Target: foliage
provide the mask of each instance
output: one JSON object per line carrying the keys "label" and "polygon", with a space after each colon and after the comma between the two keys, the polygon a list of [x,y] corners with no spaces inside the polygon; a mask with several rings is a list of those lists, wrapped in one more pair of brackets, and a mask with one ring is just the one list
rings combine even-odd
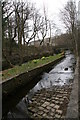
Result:
{"label": "foliage", "polygon": [[[49,24],[48,21],[48,14],[47,16],[46,11],[44,7],[43,14],[44,12],[43,16],[42,13],[41,15],[39,9],[36,8],[34,4],[28,1],[6,1],[2,0],[2,22],[3,20],[2,27],[3,29],[2,30],[3,46],[3,54],[10,65],[11,66],[12,66],[11,63],[12,65],[11,61],[9,61],[7,56],[5,54],[4,50],[8,45],[9,51],[9,56],[12,56],[12,50],[15,45],[16,48],[16,43],[19,47],[18,46],[19,51],[18,54],[20,59],[19,60],[19,64],[20,66],[23,62],[23,53],[25,52],[25,48],[24,50],[23,45],[24,43],[24,46],[28,47],[28,45],[30,42],[30,41],[34,39],[34,42],[36,38],[38,41],[41,33],[42,37],[43,40],[41,42],[41,43],[44,42],[44,38],[46,37]],[[35,44],[35,42],[33,43]],[[28,52],[27,53],[28,55]]]}
{"label": "foliage", "polygon": [[38,58],[37,60],[33,60],[33,63],[37,63],[38,62]]}
{"label": "foliage", "polygon": [[[25,72],[29,71],[35,68],[45,64],[53,61],[61,57],[62,56],[62,52],[61,54],[58,54],[54,56],[45,57],[45,59],[44,60],[40,59],[33,60],[21,65],[22,66],[16,66],[13,68],[5,70],[2,72],[2,80],[6,79],[19,74]],[[35,63],[36,63],[36,64],[35,65]]]}
{"label": "foliage", "polygon": [[41,59],[44,60],[45,60],[45,59],[44,55]]}

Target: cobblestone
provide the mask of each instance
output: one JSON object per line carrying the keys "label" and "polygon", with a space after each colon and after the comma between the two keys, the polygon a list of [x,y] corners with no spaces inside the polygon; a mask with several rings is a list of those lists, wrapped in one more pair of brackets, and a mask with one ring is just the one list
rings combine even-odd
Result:
{"label": "cobblestone", "polygon": [[44,105],[48,106],[50,103],[49,102],[45,102]]}
{"label": "cobblestone", "polygon": [[49,106],[45,107],[49,110],[52,108]]}
{"label": "cobblestone", "polygon": [[52,100],[48,99],[46,100],[49,102]]}
{"label": "cobblestone", "polygon": [[50,110],[53,112],[55,112],[55,109],[53,108]]}
{"label": "cobblestone", "polygon": [[56,100],[52,100],[53,104],[55,101]]}
{"label": "cobblestone", "polygon": [[40,106],[40,103],[37,103],[38,106]]}
{"label": "cobblestone", "polygon": [[51,107],[54,107],[56,105],[52,103],[53,104],[48,105]]}
{"label": "cobblestone", "polygon": [[58,95],[59,98],[62,98],[62,95]]}
{"label": "cobblestone", "polygon": [[43,107],[39,107],[39,110],[44,110],[44,108]]}
{"label": "cobblestone", "polygon": [[46,89],[39,91],[34,95],[32,99],[32,103],[30,103],[28,109],[30,114],[30,110],[31,111],[33,112],[29,115],[31,115],[30,117],[35,119],[36,118],[65,118],[66,111],[67,109],[67,105],[69,101],[69,98],[71,90],[67,85],[66,87],[58,88],[60,87],[55,87],[50,90],[48,89]]}
{"label": "cobblestone", "polygon": [[44,112],[47,114],[49,110],[45,109],[44,108]]}
{"label": "cobblestone", "polygon": [[59,101],[55,101],[56,104],[59,104]]}
{"label": "cobblestone", "polygon": [[60,98],[60,101],[64,101],[64,99],[62,98]]}
{"label": "cobblestone", "polygon": [[61,116],[57,114],[56,114],[54,118],[60,118]]}
{"label": "cobblestone", "polygon": [[57,109],[59,108],[59,105],[55,105],[54,108]]}
{"label": "cobblestone", "polygon": [[41,116],[46,117],[48,115],[45,113]]}
{"label": "cobblestone", "polygon": [[62,114],[62,110],[56,110],[57,113]]}
{"label": "cobblestone", "polygon": [[44,104],[42,104],[42,107],[46,107],[46,105]]}
{"label": "cobblestone", "polygon": [[63,102],[60,102],[60,104],[63,104]]}
{"label": "cobblestone", "polygon": [[45,112],[42,111],[39,111],[38,114],[41,115]]}

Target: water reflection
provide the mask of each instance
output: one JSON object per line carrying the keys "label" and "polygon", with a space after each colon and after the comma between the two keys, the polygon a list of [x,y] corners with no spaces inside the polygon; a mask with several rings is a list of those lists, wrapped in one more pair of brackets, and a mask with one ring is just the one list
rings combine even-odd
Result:
{"label": "water reflection", "polygon": [[[41,89],[46,88],[50,88],[57,85],[57,86],[61,86],[69,84],[72,84],[74,75],[74,67],[75,61],[73,53],[72,55],[70,51],[67,51],[65,55],[66,55],[65,59],[63,60],[57,65],[54,67],[54,65],[52,69],[49,73],[45,73],[42,75],[42,79],[36,84],[34,88],[30,90],[28,94],[20,101],[12,111],[9,111],[8,116],[8,118],[24,118],[26,117],[27,119],[28,115],[28,112],[27,107],[30,102],[31,102],[31,99],[35,92],[36,92]],[[64,69],[67,68],[66,70]]]}
{"label": "water reflection", "polygon": [[[75,61],[73,53],[72,55],[68,50],[65,55],[66,55],[66,58],[60,63],[54,67],[53,68],[49,73],[44,73],[42,77],[41,81],[39,81],[35,87],[31,90],[30,89],[29,95],[32,91],[34,93],[38,91],[36,90],[39,90],[43,88],[49,88],[55,85],[60,86],[68,84],[71,84],[72,81],[74,76],[74,67]],[[64,69],[67,68],[67,70]]]}

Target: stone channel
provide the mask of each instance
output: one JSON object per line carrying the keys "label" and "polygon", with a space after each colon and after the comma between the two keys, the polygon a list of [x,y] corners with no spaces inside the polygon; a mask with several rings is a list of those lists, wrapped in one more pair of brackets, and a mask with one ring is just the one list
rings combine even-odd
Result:
{"label": "stone channel", "polygon": [[54,65],[52,69],[49,73],[45,73],[42,75],[42,79],[25,95],[15,107],[8,112],[7,117],[8,118],[31,118],[35,119],[47,118],[65,118],[67,110],[67,107],[69,102],[72,89],[74,76],[75,64],[75,59],[73,54],[69,51],[68,50],[65,54],[66,57],[57,65],[55,67]]}
{"label": "stone channel", "polygon": [[68,84],[65,88],[65,86],[60,87],[56,86],[57,87],[52,87],[52,89],[47,89],[49,88],[45,89],[45,88],[37,92],[32,99],[32,103],[30,103],[28,108],[29,114],[30,117],[31,115],[31,118],[65,118],[66,111],[67,105],[69,101],[71,91],[72,87],[72,85],[68,86]]}

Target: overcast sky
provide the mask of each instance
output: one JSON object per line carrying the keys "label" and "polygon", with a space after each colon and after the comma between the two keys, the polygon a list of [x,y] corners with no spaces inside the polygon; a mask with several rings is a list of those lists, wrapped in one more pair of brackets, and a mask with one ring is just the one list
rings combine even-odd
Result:
{"label": "overcast sky", "polygon": [[[36,8],[40,8],[41,12],[42,11],[44,4],[47,10],[47,12],[49,19],[50,19],[54,21],[54,23],[56,23],[58,28],[62,29],[62,33],[64,30],[64,28],[61,22],[60,21],[60,13],[59,15],[60,10],[64,7],[68,0],[29,0],[35,3]],[[75,0],[77,7],[78,5],[78,1],[80,0]]]}

